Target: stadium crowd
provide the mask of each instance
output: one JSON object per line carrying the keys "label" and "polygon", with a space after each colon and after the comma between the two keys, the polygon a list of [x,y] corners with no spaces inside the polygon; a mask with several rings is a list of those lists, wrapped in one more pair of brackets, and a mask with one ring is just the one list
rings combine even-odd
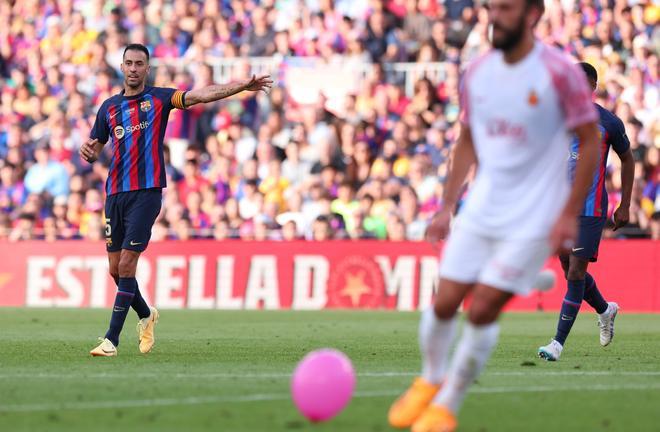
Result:
{"label": "stadium crowd", "polygon": [[[312,105],[297,105],[290,96],[291,84],[282,82],[269,94],[236,98],[171,114],[166,143],[167,177],[163,209],[153,231],[152,240],[201,238],[282,239],[422,239],[429,217],[440,208],[449,151],[457,133],[459,75],[465,64],[487,49],[487,10],[480,2],[471,0],[206,0],[202,1],[0,0],[0,83],[2,91],[0,118],[0,239],[103,239],[103,183],[107,174],[109,153],[92,166],[79,159],[78,148],[87,138],[100,103],[123,88],[120,66],[124,46],[131,41],[147,45],[159,66],[152,68],[153,85],[191,89],[213,82],[212,60],[250,57],[317,58],[322,62],[352,62],[372,65],[356,92],[347,94],[341,107],[331,109],[323,92]],[[560,46],[566,53],[596,65],[602,79],[595,99],[623,119],[636,159],[636,166],[630,225],[608,236],[660,238],[660,121],[659,96],[660,7],[655,2],[639,0],[546,0],[547,12],[537,28],[539,39]],[[382,65],[394,62],[443,62],[444,80],[418,79],[411,94],[407,94],[400,78]],[[609,215],[620,200],[620,170],[618,158],[610,156],[608,169]],[[333,82],[328,82],[325,91],[333,92]]]}

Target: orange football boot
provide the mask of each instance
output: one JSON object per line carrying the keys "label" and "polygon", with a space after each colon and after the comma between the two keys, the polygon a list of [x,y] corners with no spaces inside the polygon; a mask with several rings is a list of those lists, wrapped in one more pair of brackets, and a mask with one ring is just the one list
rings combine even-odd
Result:
{"label": "orange football boot", "polygon": [[413,382],[409,389],[394,402],[391,407],[388,414],[388,419],[389,423],[392,427],[401,429],[410,427],[426,409],[439,390],[440,386],[428,382],[419,376]]}
{"label": "orange football boot", "polygon": [[426,409],[413,425],[410,432],[454,432],[458,425],[455,415],[444,406],[432,404]]}

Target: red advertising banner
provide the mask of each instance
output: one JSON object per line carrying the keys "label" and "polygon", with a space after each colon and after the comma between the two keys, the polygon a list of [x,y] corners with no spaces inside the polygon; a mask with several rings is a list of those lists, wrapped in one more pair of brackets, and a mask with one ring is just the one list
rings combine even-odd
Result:
{"label": "red advertising banner", "polygon": [[[431,303],[437,283],[437,254],[429,244],[412,242],[348,241],[313,242],[198,241],[152,243],[140,259],[137,276],[141,290],[147,301],[161,308],[180,309],[277,309],[316,310],[328,308],[418,310]],[[117,289],[107,272],[108,266],[103,243],[63,241],[58,243],[32,242],[0,244],[0,306],[57,307],[110,307]],[[599,261],[589,269],[606,297],[618,302],[625,311],[660,312],[660,241],[603,241]],[[547,266],[557,271],[558,281],[553,290],[515,299],[509,306],[508,310],[558,310],[565,288],[558,260],[550,259]]]}

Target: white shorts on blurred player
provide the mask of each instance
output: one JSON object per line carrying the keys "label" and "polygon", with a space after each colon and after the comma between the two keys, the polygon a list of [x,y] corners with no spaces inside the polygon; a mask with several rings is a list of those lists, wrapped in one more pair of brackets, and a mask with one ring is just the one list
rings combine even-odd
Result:
{"label": "white shorts on blurred player", "polygon": [[444,247],[440,267],[440,277],[462,283],[479,283],[497,288],[503,291],[518,295],[524,295],[528,294],[551,251],[547,239],[530,240],[526,239],[503,239],[474,232],[463,226],[457,220]]}

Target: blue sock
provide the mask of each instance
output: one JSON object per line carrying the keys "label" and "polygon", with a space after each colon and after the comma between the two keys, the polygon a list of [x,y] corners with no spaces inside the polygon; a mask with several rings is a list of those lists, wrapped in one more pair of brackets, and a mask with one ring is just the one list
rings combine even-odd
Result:
{"label": "blue sock", "polygon": [[566,339],[578,314],[584,296],[585,288],[585,280],[568,280],[568,290],[561,307],[560,318],[558,322],[557,331],[554,339],[561,344],[564,345]]}
{"label": "blue sock", "polygon": [[584,299],[590,306],[594,308],[597,313],[600,314],[604,313],[608,309],[608,304],[598,289],[595,281],[593,277],[588,273],[586,273],[585,284],[585,290]]}
{"label": "blue sock", "polygon": [[141,319],[149,317],[151,313],[151,311],[148,305],[141,295],[139,288],[136,281],[135,287],[136,285],[135,294],[131,306],[136,312],[139,318]]}
{"label": "blue sock", "polygon": [[[141,295],[139,288],[136,283],[135,295],[131,304],[131,306],[137,313],[139,318],[141,319],[149,317],[151,313],[151,311],[148,305]],[[114,280],[117,286],[119,285],[119,277],[113,277]]]}
{"label": "blue sock", "polygon": [[121,333],[126,317],[134,298],[137,287],[137,282],[135,278],[119,278],[118,289],[115,300],[111,317],[109,329],[105,336],[108,339],[117,347],[119,343],[119,334]]}

